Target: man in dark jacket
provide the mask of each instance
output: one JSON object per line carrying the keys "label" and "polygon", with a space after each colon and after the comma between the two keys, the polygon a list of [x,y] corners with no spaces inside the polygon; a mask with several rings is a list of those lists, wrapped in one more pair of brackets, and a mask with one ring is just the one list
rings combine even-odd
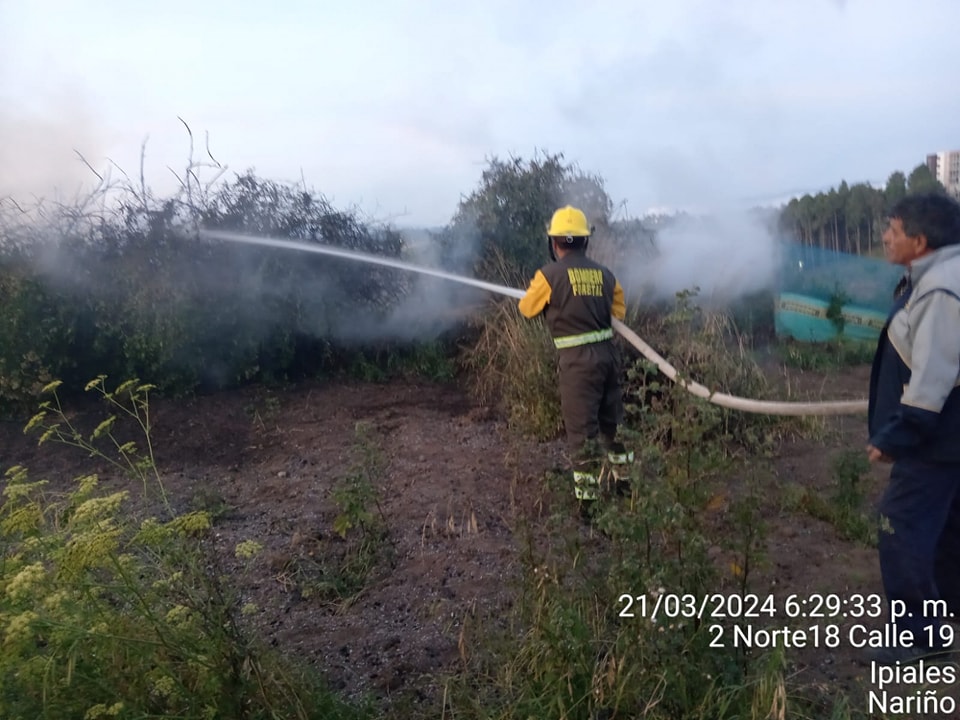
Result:
{"label": "man in dark jacket", "polygon": [[890,315],[879,340],[870,379],[868,459],[872,462],[892,462],[890,481],[880,504],[879,558],[885,591],[897,632],[909,630],[912,642],[878,649],[869,658],[878,663],[912,662],[944,650],[953,634],[943,623],[943,617],[960,618],[960,204],[942,195],[917,195],[904,198],[892,209],[883,239],[887,260],[907,267]]}
{"label": "man in dark jacket", "polygon": [[599,465],[602,450],[608,451],[612,462],[625,465],[631,458],[614,439],[623,414],[618,358],[613,342],[612,316],[623,320],[626,309],[622,287],[609,269],[587,257],[586,251],[591,229],[583,212],[567,205],[554,213],[548,231],[551,254],[555,259],[536,272],[519,304],[519,310],[525,317],[534,318],[542,312],[559,353],[559,384],[562,412],[568,445],[574,465],[574,491],[583,508],[598,497]]}

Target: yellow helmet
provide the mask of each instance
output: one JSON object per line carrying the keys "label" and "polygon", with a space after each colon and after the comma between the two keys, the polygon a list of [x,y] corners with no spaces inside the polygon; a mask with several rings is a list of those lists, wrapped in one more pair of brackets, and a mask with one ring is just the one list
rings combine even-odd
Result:
{"label": "yellow helmet", "polygon": [[554,212],[547,232],[548,236],[560,238],[585,238],[591,236],[591,229],[583,211],[568,205]]}

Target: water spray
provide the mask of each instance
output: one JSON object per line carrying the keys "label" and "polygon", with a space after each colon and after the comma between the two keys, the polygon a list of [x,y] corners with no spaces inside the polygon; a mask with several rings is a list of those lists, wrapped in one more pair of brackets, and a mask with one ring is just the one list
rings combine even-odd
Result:
{"label": "water spray", "polygon": [[[868,404],[866,400],[813,402],[790,402],[749,399],[713,391],[698,383],[680,377],[678,371],[623,322],[614,318],[612,322],[613,328],[642,355],[655,364],[664,375],[694,395],[719,406],[741,411],[761,414],[802,416],[821,415],[861,414],[867,411]],[[259,237],[223,231],[200,230],[199,235],[205,239],[248,244],[257,246],[321,254],[428,275],[479,288],[489,292],[519,299],[523,297],[524,291],[446,272],[368,253],[353,251],[312,243],[265,237]]]}

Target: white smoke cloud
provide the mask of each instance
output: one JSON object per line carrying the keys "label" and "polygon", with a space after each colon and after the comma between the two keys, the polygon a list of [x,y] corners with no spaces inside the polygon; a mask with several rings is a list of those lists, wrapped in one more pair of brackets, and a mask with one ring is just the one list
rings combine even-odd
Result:
{"label": "white smoke cloud", "polygon": [[89,159],[99,173],[107,146],[107,128],[95,118],[87,103],[75,93],[67,91],[55,98],[43,101],[29,109],[0,102],[0,198],[8,197],[25,206],[33,205],[40,199],[71,201],[96,185],[97,177],[83,161],[78,153]]}
{"label": "white smoke cloud", "polygon": [[722,306],[743,296],[774,286],[778,264],[778,243],[757,213],[744,211],[723,211],[700,216],[679,216],[657,230],[654,254],[645,246],[641,252],[627,253],[618,272],[626,293],[634,299],[668,299],[681,291],[699,288],[698,299],[704,304]]}
{"label": "white smoke cloud", "polygon": [[[385,319],[373,333],[407,339],[428,339],[436,337],[474,316],[490,296],[487,292],[452,281],[411,272],[407,278],[409,290],[399,304],[392,308]],[[424,229],[414,231],[409,229],[401,232],[404,239],[406,261],[419,266],[471,275],[464,265],[475,257],[475,249],[471,233],[465,232],[454,247],[455,253],[451,258],[449,251],[445,254],[437,233]]]}

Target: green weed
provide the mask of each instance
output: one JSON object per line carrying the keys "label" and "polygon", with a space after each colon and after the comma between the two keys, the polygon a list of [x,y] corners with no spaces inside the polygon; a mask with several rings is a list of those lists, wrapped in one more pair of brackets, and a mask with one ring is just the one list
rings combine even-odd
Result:
{"label": "green weed", "polygon": [[833,462],[832,473],[834,482],[832,491],[828,497],[823,497],[816,489],[800,488],[787,500],[790,506],[803,511],[834,526],[843,538],[869,546],[876,545],[876,520],[865,507],[866,496],[864,481],[869,472],[869,464],[861,451],[847,450],[840,453]]}
{"label": "green weed", "polygon": [[268,389],[257,390],[255,398],[244,407],[245,413],[250,417],[253,424],[262,430],[266,430],[268,425],[275,426],[281,410],[281,403],[279,398]]}
{"label": "green weed", "polygon": [[[247,633],[241,621],[244,611],[211,544],[211,517],[204,511],[176,514],[165,501],[163,520],[150,515],[149,505],[132,506],[127,489],[103,490],[96,474],[78,478],[73,489],[55,492],[45,480],[30,480],[26,468],[15,466],[5,473],[0,519],[0,716],[6,718],[142,718],[146,717],[272,719],[363,718],[367,710],[341,702],[312,677],[261,648]],[[60,442],[93,453],[142,482],[163,487],[153,459],[150,436],[148,387],[131,380],[108,392],[102,376],[87,386],[101,393],[113,413],[88,435],[70,423],[58,400],[56,382],[45,388],[54,396],[30,422],[30,430],[44,430],[40,440]],[[132,421],[142,434],[137,444],[146,449],[142,455],[118,438],[123,420]],[[236,547],[237,558],[254,563],[260,544],[249,539]],[[111,443],[109,450],[100,450],[98,443]]]}
{"label": "green weed", "polygon": [[373,572],[392,563],[392,550],[387,521],[380,505],[376,485],[385,469],[385,459],[375,441],[372,428],[368,423],[361,422],[356,425],[353,464],[345,475],[334,484],[331,496],[337,511],[330,527],[332,534],[322,533],[282,561],[281,566],[277,568],[278,580],[291,592],[305,598],[316,598],[323,602],[347,603],[366,587]]}
{"label": "green weed", "polygon": [[[696,304],[698,288],[677,292],[673,306],[663,309],[662,314],[646,313],[637,315],[635,322],[641,326],[641,335],[677,368],[679,379],[690,379],[710,388],[730,394],[754,398],[765,398],[769,391],[766,378],[750,353],[749,338],[740,334],[728,314],[706,309]],[[695,398],[685,390],[673,392],[676,387],[662,375],[652,362],[640,357],[626,368],[624,387],[624,400],[627,425],[655,433],[654,442],[667,447],[674,433],[682,434],[695,427],[703,440],[712,443],[712,451],[730,455],[744,452],[754,455],[770,456],[789,426],[783,419],[764,415],[731,411]],[[684,416],[688,422],[674,426],[667,416]]]}

